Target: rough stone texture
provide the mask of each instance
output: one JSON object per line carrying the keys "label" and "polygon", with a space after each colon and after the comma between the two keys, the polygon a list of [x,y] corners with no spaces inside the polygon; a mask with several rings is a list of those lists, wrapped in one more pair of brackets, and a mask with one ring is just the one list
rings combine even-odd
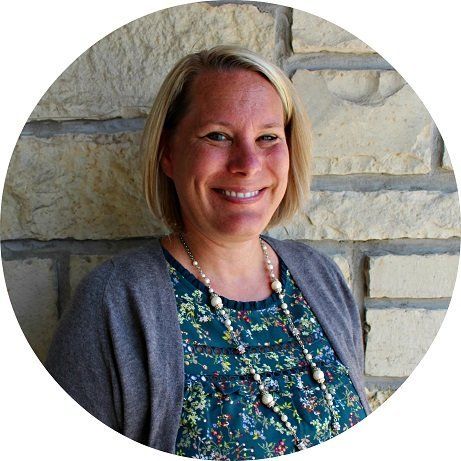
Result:
{"label": "rough stone texture", "polygon": [[286,238],[316,240],[324,239],[343,240],[362,240],[408,238],[448,238],[461,235],[458,197],[457,193],[446,193],[434,191],[384,191],[366,192],[345,191],[341,192],[317,191],[311,193],[311,198],[303,212],[299,213],[290,223],[273,229],[268,233],[277,238]]}
{"label": "rough stone texture", "polygon": [[23,137],[16,147],[10,163],[5,184],[2,205],[1,233],[3,239],[31,238],[41,240],[66,238],[85,239],[117,239],[129,237],[156,235],[162,228],[153,221],[145,203],[142,188],[142,161],[138,153],[139,133],[119,133],[103,135],[70,134],[47,138]]}
{"label": "rough stone texture", "polygon": [[173,64],[184,55],[205,48],[224,43],[243,45],[272,60],[275,47],[275,22],[272,14],[261,12],[253,5],[230,5],[212,6],[205,3],[196,3],[163,10],[136,20],[117,30],[94,45],[71,64],[49,89],[31,115],[31,120],[56,119],[61,120],[79,118],[101,119],[119,117],[133,117],[146,114],[163,79]]}
{"label": "rough stone texture", "polygon": [[[153,220],[144,202],[141,173],[142,162],[138,152],[139,133],[117,133],[103,135],[69,134],[46,138],[24,137],[20,139],[10,162],[3,195],[1,229],[3,239],[32,238],[42,240],[61,238],[90,239],[113,239],[157,235],[162,232],[162,227]],[[305,209],[290,223],[273,229],[270,234],[281,238],[353,240],[396,238],[447,238],[460,235],[458,194],[428,191],[329,192],[318,191],[313,193]]]}
{"label": "rough stone texture", "polygon": [[390,255],[369,258],[369,282],[368,286],[369,296],[373,298],[434,298],[451,297],[456,279],[459,255],[437,254],[429,255],[412,255],[408,256]]}
{"label": "rough stone texture", "polygon": [[422,358],[431,344],[440,326],[445,315],[446,310],[407,309],[392,308],[388,309],[366,309],[366,322],[370,327],[367,339],[365,361],[365,374],[372,376],[404,377],[410,375]]}
{"label": "rough stone texture", "polygon": [[382,389],[370,388],[366,387],[365,389],[368,401],[373,412],[380,406],[391,396],[392,396],[396,389],[390,388]]}
{"label": "rough stone texture", "polygon": [[445,147],[443,154],[442,161],[442,168],[446,170],[453,171],[453,168],[450,157]]}
{"label": "rough stone texture", "polygon": [[338,266],[342,273],[349,287],[352,287],[352,277],[348,260],[343,256],[339,255],[335,255],[330,258],[338,265]]}
{"label": "rough stone texture", "polygon": [[345,30],[332,23],[314,15],[299,10],[293,9],[292,40],[292,45],[294,53],[309,53],[326,51],[333,52],[358,53],[374,53],[374,50],[356,37]]}
{"label": "rough stone texture", "polygon": [[31,259],[11,261],[3,261],[5,280],[11,303],[26,338],[42,363],[46,356],[52,336],[58,321],[56,276],[52,260],[46,259],[31,258]]}
{"label": "rough stone texture", "polygon": [[293,82],[300,94],[312,121],[313,137],[314,173],[320,174],[384,173],[393,174],[413,174],[428,173],[431,168],[431,153],[433,149],[433,124],[430,116],[417,96],[400,75],[394,71],[375,71],[367,70],[335,71],[331,70],[317,71],[298,70],[293,78]]}
{"label": "rough stone texture", "polygon": [[82,278],[94,268],[102,263],[107,260],[111,258],[111,255],[76,255],[70,256],[69,271],[70,299],[71,300],[78,285]]}

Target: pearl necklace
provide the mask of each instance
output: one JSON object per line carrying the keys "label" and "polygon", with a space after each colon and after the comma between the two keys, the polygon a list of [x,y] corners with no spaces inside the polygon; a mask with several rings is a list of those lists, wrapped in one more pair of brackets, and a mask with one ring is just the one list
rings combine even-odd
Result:
{"label": "pearl necklace", "polygon": [[[246,366],[254,381],[258,383],[258,387],[262,403],[276,414],[287,430],[292,436],[298,450],[302,450],[308,448],[308,444],[307,440],[301,439],[297,436],[296,429],[288,419],[288,416],[280,410],[276,403],[274,396],[269,393],[261,379],[260,375],[253,366],[250,359],[244,355],[246,351],[246,347],[240,340],[233,327],[228,313],[224,308],[222,300],[211,286],[211,282],[198,263],[184,239],[183,235],[179,232],[179,239],[190,259],[193,266],[199,273],[211,296],[210,304],[221,316],[225,327],[228,331],[237,350]],[[260,237],[259,239],[269,273],[271,284],[271,289],[278,294],[280,302],[280,307],[287,320],[289,329],[291,333],[301,347],[302,352],[310,367],[313,379],[318,383],[324,394],[326,405],[331,415],[331,428],[335,435],[340,431],[339,416],[334,407],[333,400],[333,396],[329,391],[325,382],[325,377],[323,372],[313,360],[313,357],[303,342],[299,331],[294,324],[292,316],[284,299],[283,287],[280,281],[275,277],[273,265],[269,257],[266,244]]]}

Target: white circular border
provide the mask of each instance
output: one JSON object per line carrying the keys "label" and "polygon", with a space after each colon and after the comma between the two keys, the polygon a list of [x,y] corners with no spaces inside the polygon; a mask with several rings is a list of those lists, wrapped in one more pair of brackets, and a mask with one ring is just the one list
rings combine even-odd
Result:
{"label": "white circular border", "polygon": [[[159,9],[191,2],[137,0],[133,2],[99,1],[60,2],[49,0],[37,2],[16,1],[3,3],[0,8],[2,20],[1,39],[3,55],[1,124],[2,128],[1,185],[4,181],[11,154],[24,124],[38,100],[64,69],[94,43],[123,24]],[[84,458],[118,460],[151,460],[153,456],[165,459],[178,459],[165,453],[157,452],[118,435],[93,418],[72,401],[49,376],[30,349],[14,316],[2,276],[1,289],[0,345],[2,377],[0,382],[2,433],[1,453],[9,455],[9,459],[80,460]],[[460,105],[457,42],[458,17],[455,2],[439,2],[436,8],[433,2],[408,2],[393,0],[377,3],[366,1],[345,2],[340,0],[304,1],[276,2],[318,15],[348,30],[380,53],[408,82],[423,101],[443,136],[455,168],[459,172],[459,121],[454,112]],[[458,280],[446,318],[433,344],[421,363],[393,398],[363,422],[336,438],[302,453],[290,455],[294,459],[318,455],[324,461],[400,459],[453,459],[452,453],[458,452],[459,422],[456,418],[461,409],[456,389],[461,377],[458,367],[460,346],[460,284]]]}

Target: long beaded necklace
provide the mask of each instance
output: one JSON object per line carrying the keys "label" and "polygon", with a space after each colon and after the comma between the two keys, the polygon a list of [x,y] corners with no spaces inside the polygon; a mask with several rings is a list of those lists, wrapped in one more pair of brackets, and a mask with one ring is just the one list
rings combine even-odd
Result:
{"label": "long beaded necklace", "polygon": [[[261,376],[254,367],[250,358],[245,355],[246,351],[245,345],[240,341],[239,337],[234,330],[229,314],[225,309],[221,298],[214,290],[211,286],[211,281],[206,275],[193,255],[182,234],[179,232],[179,239],[190,259],[192,264],[199,273],[210,294],[210,304],[219,314],[225,327],[228,331],[234,345],[248,369],[249,373],[254,381],[258,383],[261,402],[275,413],[291,435],[298,450],[302,450],[308,448],[308,444],[306,440],[298,437],[296,431],[297,428],[288,420],[288,416],[280,410],[273,395],[269,393],[264,384],[261,380]],[[275,277],[274,268],[267,251],[267,247],[264,241],[260,237],[259,239],[269,273],[272,290],[277,293],[280,301],[280,308],[285,316],[291,333],[301,347],[304,356],[311,370],[313,379],[319,384],[324,396],[326,404],[331,416],[331,429],[335,435],[340,431],[339,417],[338,413],[334,407],[333,396],[326,385],[324,373],[313,360],[313,358],[303,341],[299,330],[294,324],[292,316],[287,305],[284,301],[284,294],[281,282]]]}

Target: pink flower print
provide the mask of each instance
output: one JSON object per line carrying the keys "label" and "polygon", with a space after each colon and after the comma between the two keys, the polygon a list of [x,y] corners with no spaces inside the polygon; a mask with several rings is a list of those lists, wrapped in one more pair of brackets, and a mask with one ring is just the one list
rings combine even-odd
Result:
{"label": "pink flower print", "polygon": [[274,450],[277,455],[283,455],[285,452],[287,448],[283,440],[276,445]]}

